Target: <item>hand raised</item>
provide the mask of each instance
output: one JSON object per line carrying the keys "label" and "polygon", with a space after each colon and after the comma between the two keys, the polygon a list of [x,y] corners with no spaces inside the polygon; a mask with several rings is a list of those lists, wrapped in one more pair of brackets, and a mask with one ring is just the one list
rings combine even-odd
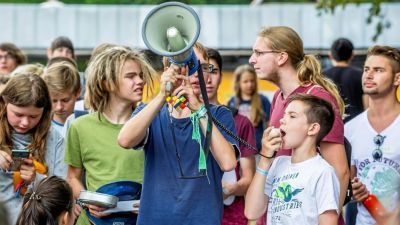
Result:
{"label": "hand raised", "polygon": [[23,164],[22,164],[20,169],[21,177],[25,182],[26,184],[30,184],[31,183],[35,180],[36,174],[36,170],[34,166],[33,160],[30,158],[26,159],[21,159],[23,160]]}
{"label": "hand raised", "polygon": [[186,67],[180,67],[179,65],[171,64],[163,73],[161,76],[160,87],[160,93],[164,95],[164,97],[171,95],[171,94],[175,89],[181,85],[181,80],[177,79],[177,75],[186,75],[187,71]]}
{"label": "hand raised", "polygon": [[13,162],[12,158],[7,152],[0,150],[0,168],[4,170],[8,170],[11,165]]}
{"label": "hand raised", "polygon": [[261,154],[268,157],[272,157],[274,156],[276,151],[277,151],[281,148],[282,140],[280,133],[281,132],[276,132],[276,128],[272,127],[267,127],[269,128],[265,129],[262,137],[261,144],[262,142]]}
{"label": "hand raised", "polygon": [[175,89],[173,94],[177,96],[177,98],[184,96],[188,101],[189,102],[188,106],[191,111],[195,111],[199,110],[202,104],[198,96],[196,96],[190,82],[190,78],[187,76],[181,75],[177,75],[177,77],[180,81],[181,79],[181,85]]}

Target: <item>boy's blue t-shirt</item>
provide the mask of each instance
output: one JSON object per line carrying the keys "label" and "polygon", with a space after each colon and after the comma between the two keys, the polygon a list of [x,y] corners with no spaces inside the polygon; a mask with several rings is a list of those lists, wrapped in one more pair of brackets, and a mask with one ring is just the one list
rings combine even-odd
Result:
{"label": "boy's blue t-shirt", "polygon": [[[174,225],[178,224],[203,225],[220,225],[222,216],[223,208],[222,188],[221,181],[223,173],[210,152],[207,158],[207,168],[208,178],[204,177],[197,179],[178,179],[181,175],[175,149],[172,132],[170,118],[172,122],[177,145],[177,149],[180,155],[180,162],[185,176],[199,176],[198,168],[199,148],[199,144],[192,139],[192,131],[193,127],[189,118],[176,119],[169,116],[167,106],[165,104],[150,125],[147,140],[144,146],[145,154],[145,166],[144,179],[138,220],[138,224],[169,224]],[[214,117],[236,134],[233,118],[231,112],[225,107],[211,105],[211,112]],[[237,142],[220,129],[227,141],[237,146]],[[134,115],[144,108],[144,104],[135,110]]]}

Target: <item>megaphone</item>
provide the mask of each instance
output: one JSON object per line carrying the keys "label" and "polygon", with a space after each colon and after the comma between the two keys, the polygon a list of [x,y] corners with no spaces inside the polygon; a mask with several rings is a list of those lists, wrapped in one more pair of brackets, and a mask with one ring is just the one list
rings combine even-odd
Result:
{"label": "megaphone", "polygon": [[199,66],[198,60],[192,47],[196,42],[200,33],[200,21],[198,16],[192,8],[185,4],[177,2],[166,2],[151,10],[144,20],[142,28],[142,37],[146,46],[152,51],[157,54],[168,57],[171,63],[181,65],[188,65],[190,76],[198,70]]}

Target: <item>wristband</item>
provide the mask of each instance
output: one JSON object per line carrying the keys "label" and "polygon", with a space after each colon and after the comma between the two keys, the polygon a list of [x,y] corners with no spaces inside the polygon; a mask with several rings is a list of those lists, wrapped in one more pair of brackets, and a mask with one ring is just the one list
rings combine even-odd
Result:
{"label": "wristband", "polygon": [[268,170],[264,170],[260,168],[257,166],[256,168],[256,172],[262,175],[267,176],[268,176],[268,172],[270,172]]}
{"label": "wristband", "polygon": [[270,157],[267,156],[259,152],[258,154],[263,157],[267,159],[271,159],[275,158],[276,152],[274,152],[274,154]]}

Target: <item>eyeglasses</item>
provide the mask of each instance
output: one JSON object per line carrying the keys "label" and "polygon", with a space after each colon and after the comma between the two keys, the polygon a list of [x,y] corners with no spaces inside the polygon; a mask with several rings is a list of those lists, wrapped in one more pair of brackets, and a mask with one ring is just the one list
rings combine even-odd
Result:
{"label": "eyeglasses", "polygon": [[220,69],[216,68],[215,68],[209,73],[214,74],[219,74],[220,73]]}
{"label": "eyeglasses", "polygon": [[13,55],[7,54],[5,55],[0,55],[0,60],[1,60],[5,59],[7,61],[12,59],[16,59],[15,58]]}
{"label": "eyeglasses", "polygon": [[383,136],[379,134],[376,136],[375,136],[373,140],[376,145],[376,147],[374,151],[373,149],[372,156],[374,159],[375,160],[380,160],[382,158],[383,154],[382,149],[381,151],[381,147],[383,144],[384,140],[386,137],[387,136]]}
{"label": "eyeglasses", "polygon": [[256,55],[254,56],[259,57],[265,54],[272,53],[280,53],[280,51],[268,50],[270,51],[263,51],[253,50],[252,55]]}
{"label": "eyeglasses", "polygon": [[203,72],[208,73],[212,73],[214,69],[214,66],[212,64],[204,63],[200,65]]}

